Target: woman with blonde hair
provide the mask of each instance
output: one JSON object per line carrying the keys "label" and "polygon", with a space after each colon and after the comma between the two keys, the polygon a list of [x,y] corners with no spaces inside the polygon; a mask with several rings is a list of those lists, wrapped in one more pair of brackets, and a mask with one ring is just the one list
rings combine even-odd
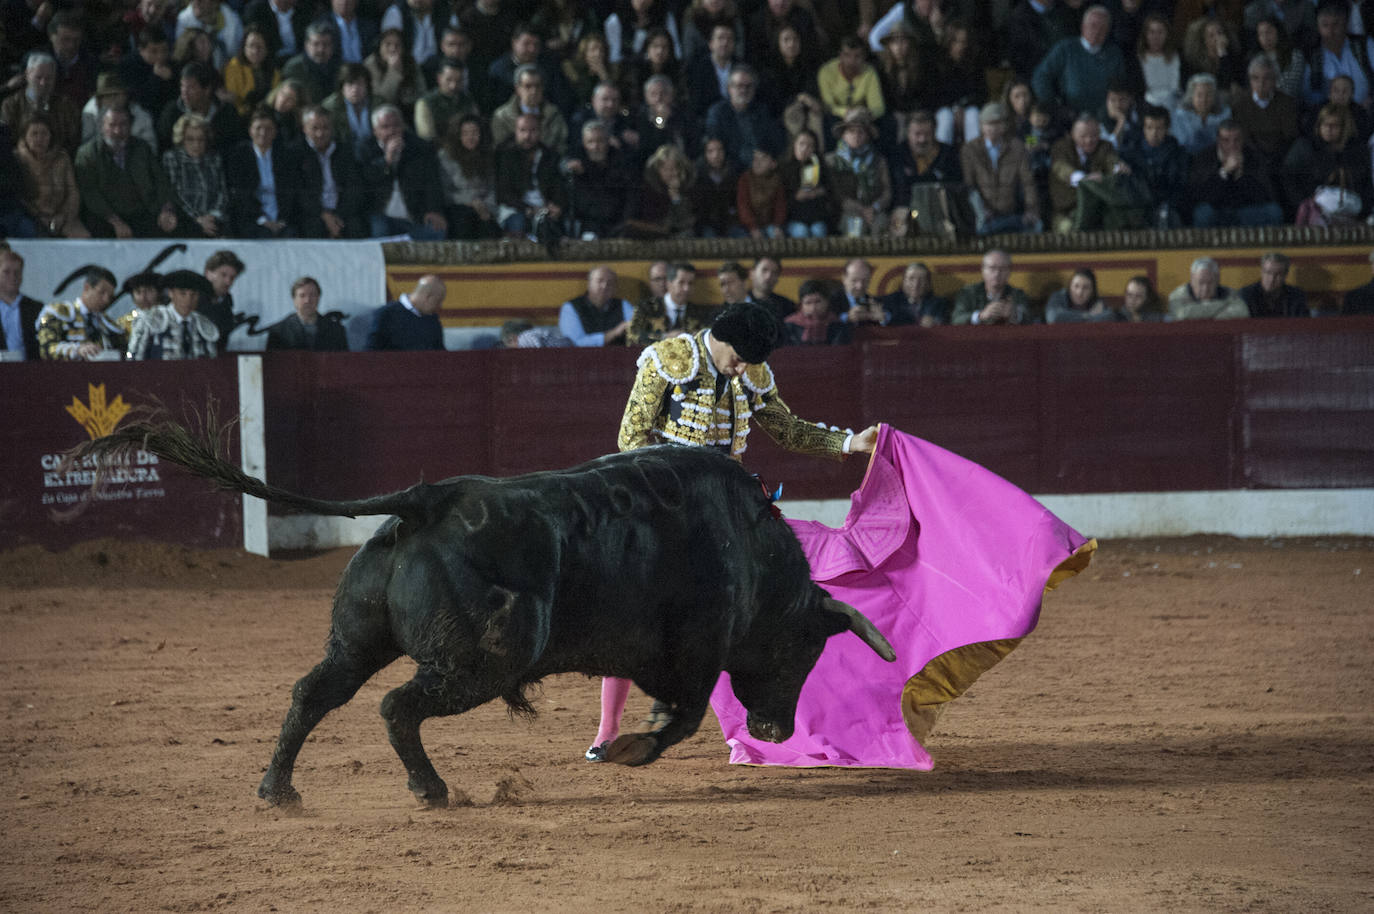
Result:
{"label": "woman with blonde hair", "polygon": [[692,238],[695,222],[691,193],[694,175],[693,167],[682,149],[674,144],[665,144],[657,149],[645,164],[643,183],[631,204],[624,231],[626,237],[646,239],[659,238]]}
{"label": "woman with blonde hair", "polygon": [[579,40],[574,55],[562,63],[562,69],[575,96],[580,104],[590,104],[597,85],[604,83],[620,86],[621,72],[620,65],[610,62],[608,45],[604,36],[598,32],[588,32]]}
{"label": "woman with blonde hair", "polygon": [[1191,156],[1216,142],[1217,130],[1221,123],[1231,117],[1231,107],[1222,104],[1218,95],[1216,79],[1208,73],[1198,73],[1189,78],[1182,100],[1171,116],[1170,132]]}
{"label": "woman with blonde hair", "polygon": [[172,132],[173,147],[162,153],[162,165],[169,179],[175,203],[181,216],[180,225],[188,227],[195,224],[201,235],[208,238],[219,236],[225,223],[228,204],[227,186],[221,156],[213,147],[212,129],[207,118],[189,112],[177,119]]}

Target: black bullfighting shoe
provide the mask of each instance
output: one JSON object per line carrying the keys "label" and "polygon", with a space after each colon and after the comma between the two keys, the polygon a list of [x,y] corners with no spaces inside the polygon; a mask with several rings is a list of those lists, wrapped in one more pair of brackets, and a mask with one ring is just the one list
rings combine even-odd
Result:
{"label": "black bullfighting shoe", "polygon": [[587,762],[602,762],[606,761],[606,753],[609,742],[597,745],[593,745],[585,752],[584,757]]}

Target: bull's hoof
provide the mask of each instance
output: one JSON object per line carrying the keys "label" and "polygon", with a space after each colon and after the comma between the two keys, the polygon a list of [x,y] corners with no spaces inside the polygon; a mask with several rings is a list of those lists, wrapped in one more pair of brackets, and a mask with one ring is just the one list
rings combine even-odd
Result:
{"label": "bull's hoof", "polygon": [[421,787],[412,785],[410,789],[422,807],[432,809],[445,809],[450,805],[447,786],[441,783],[436,786]]}
{"label": "bull's hoof", "polygon": [[265,782],[259,786],[257,792],[258,796],[266,801],[270,806],[288,809],[300,809],[302,805],[301,795],[290,784],[279,786],[272,786]]}
{"label": "bull's hoof", "polygon": [[606,747],[605,761],[623,765],[634,766],[646,764],[657,758],[657,741],[652,734],[623,734]]}

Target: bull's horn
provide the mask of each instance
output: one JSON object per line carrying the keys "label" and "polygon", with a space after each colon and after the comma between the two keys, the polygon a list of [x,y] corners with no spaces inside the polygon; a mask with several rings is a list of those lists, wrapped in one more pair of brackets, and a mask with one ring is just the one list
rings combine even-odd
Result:
{"label": "bull's horn", "polygon": [[890,663],[896,659],[896,654],[889,642],[871,621],[853,606],[828,596],[823,602],[823,606],[826,610],[843,615],[849,620],[849,628],[879,655]]}

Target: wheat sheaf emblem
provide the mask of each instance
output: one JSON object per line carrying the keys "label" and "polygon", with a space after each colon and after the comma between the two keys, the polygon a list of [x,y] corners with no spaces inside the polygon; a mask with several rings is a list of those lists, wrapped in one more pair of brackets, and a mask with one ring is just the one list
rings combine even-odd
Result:
{"label": "wheat sheaf emblem", "polygon": [[64,408],[86,431],[92,440],[111,434],[131,408],[118,393],[113,400],[107,403],[105,384],[88,384],[89,405],[82,402],[75,395],[71,404]]}

